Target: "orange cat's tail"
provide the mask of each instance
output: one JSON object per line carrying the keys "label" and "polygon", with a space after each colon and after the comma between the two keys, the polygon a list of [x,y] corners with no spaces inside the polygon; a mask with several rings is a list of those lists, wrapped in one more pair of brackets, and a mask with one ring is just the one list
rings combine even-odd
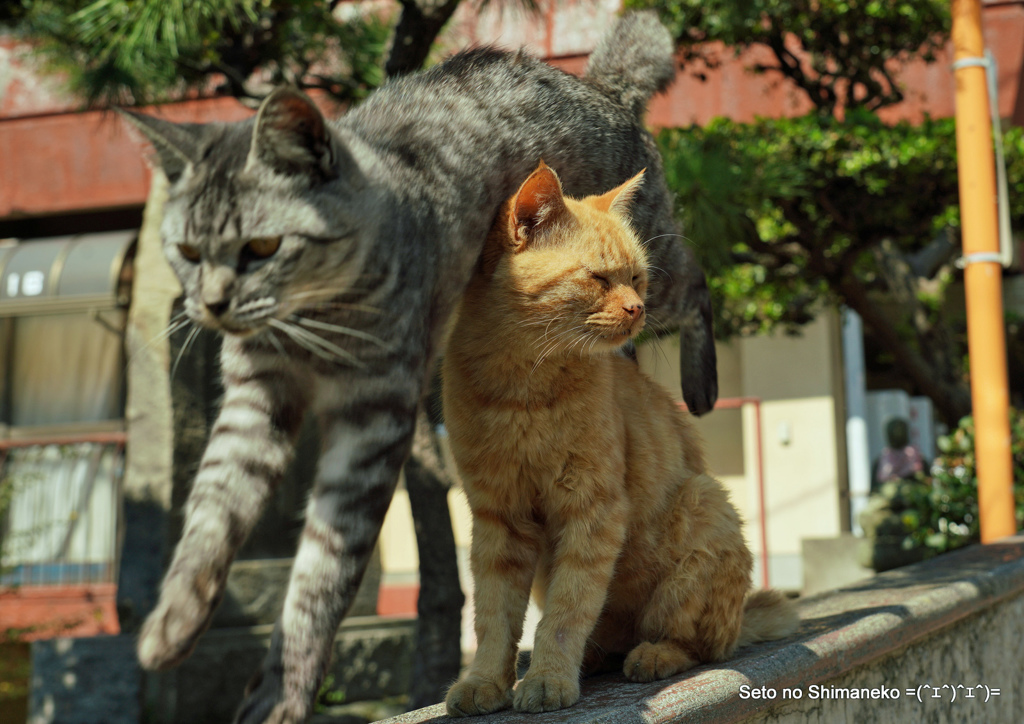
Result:
{"label": "orange cat's tail", "polygon": [[743,646],[757,642],[781,639],[793,633],[799,625],[799,616],[795,605],[784,593],[771,589],[748,592],[744,605],[744,611],[738,646]]}

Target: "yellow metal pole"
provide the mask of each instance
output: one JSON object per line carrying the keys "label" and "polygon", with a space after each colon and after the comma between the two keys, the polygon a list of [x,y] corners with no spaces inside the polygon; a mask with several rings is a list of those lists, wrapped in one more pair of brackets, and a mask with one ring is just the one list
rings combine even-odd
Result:
{"label": "yellow metal pole", "polygon": [[956,109],[956,135],[963,244],[971,388],[975,427],[975,450],[979,487],[980,522],[982,541],[987,543],[1016,532],[1012,486],[1012,465],[1009,422],[1009,402],[1001,276],[998,247],[995,171],[985,68],[975,62],[983,60],[984,46],[981,29],[981,0],[952,0],[952,34],[955,51]]}

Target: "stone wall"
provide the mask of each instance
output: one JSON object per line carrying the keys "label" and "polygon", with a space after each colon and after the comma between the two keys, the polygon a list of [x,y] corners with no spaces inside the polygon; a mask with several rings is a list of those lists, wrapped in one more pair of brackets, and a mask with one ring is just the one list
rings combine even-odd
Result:
{"label": "stone wall", "polygon": [[[1024,663],[1021,659],[1021,644],[1024,640],[1024,595],[1017,595],[889,655],[825,682],[816,689],[801,687],[801,700],[792,699],[748,720],[773,724],[810,724],[838,722],[856,722],[860,724],[907,724],[911,722],[955,722],[959,724],[987,724],[1019,721],[1024,703]],[[859,694],[880,695],[884,689],[887,698],[850,698],[855,688]]]}
{"label": "stone wall", "polygon": [[[1024,535],[983,546],[979,545],[887,573],[847,587],[800,600],[802,624],[798,632],[786,640],[748,647],[720,666],[700,666],[682,676],[649,684],[631,684],[618,674],[584,680],[580,702],[569,709],[535,716],[504,712],[473,720],[479,724],[529,724],[613,722],[617,724],[687,722],[799,724],[868,723],[1018,723],[1024,710],[1024,662],[1020,659],[1024,636]],[[443,704],[387,720],[388,724],[415,724],[443,719]]]}
{"label": "stone wall", "polygon": [[[28,723],[35,724],[220,724],[231,721],[247,684],[268,650],[272,625],[215,629],[205,633],[192,655],[179,667],[163,672],[145,672],[140,669],[134,651],[134,637],[129,635],[37,641],[32,644],[32,678]],[[408,690],[414,620],[353,617],[344,622],[336,638],[332,665],[333,689],[344,692],[346,702],[397,696]]]}

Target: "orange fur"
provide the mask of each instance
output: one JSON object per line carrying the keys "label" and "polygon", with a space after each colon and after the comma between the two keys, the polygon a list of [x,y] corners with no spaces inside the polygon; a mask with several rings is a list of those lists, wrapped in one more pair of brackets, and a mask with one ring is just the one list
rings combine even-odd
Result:
{"label": "orange fur", "polygon": [[[542,163],[499,213],[477,270],[464,297],[444,361],[446,425],[474,518],[471,563],[475,584],[477,655],[465,678],[450,689],[446,701],[450,715],[479,714],[514,705],[518,710],[537,711],[568,707],[578,699],[580,666],[597,667],[606,653],[627,653],[624,672],[632,681],[647,681],[670,676],[704,661],[722,661],[741,643],[786,635],[795,628],[795,610],[775,591],[749,597],[758,615],[745,625],[744,612],[753,561],[740,533],[740,519],[721,484],[706,474],[701,444],[688,414],[616,349],[642,330],[647,272],[643,245],[629,227],[626,212],[641,175],[606,194],[577,201],[563,197],[556,174]],[[513,692],[515,657],[531,586],[543,609],[530,670]]]}

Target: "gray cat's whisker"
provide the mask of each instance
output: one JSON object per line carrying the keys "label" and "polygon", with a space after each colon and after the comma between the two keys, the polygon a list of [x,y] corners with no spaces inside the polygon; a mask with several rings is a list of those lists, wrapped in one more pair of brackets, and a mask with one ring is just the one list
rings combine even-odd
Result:
{"label": "gray cat's whisker", "polygon": [[296,326],[283,323],[287,326],[299,337],[301,337],[311,344],[335,355],[338,360],[344,360],[350,365],[361,370],[366,369],[366,365],[356,356],[347,350],[333,343],[314,333]]}
{"label": "gray cat's whisker", "polygon": [[356,303],[336,302],[325,301],[325,302],[315,303],[304,308],[310,310],[336,309],[341,310],[363,312],[371,314],[382,314],[385,312],[381,308],[363,304]]}
{"label": "gray cat's whisker", "polygon": [[276,335],[275,330],[271,329],[266,331],[265,336],[275,348],[282,357],[288,357],[283,345]]}
{"label": "gray cat's whisker", "polygon": [[169,379],[172,380],[176,377],[176,371],[180,363],[188,348],[198,335],[201,330],[199,326],[194,326],[179,351],[176,357],[175,362],[171,370]]}
{"label": "gray cat's whisker", "polygon": [[272,298],[261,298],[243,304],[237,308],[235,314],[238,315],[250,314],[253,312],[275,306],[278,302]]}
{"label": "gray cat's whisker", "polygon": [[321,298],[325,301],[332,301],[343,295],[366,293],[373,291],[372,289],[351,287],[342,280],[336,288],[317,290],[308,290],[293,292],[288,295],[288,300],[301,300]]}
{"label": "gray cat's whisker", "polygon": [[299,330],[281,328],[281,331],[285,333],[288,337],[302,348],[310,352],[324,361],[335,364],[338,360],[336,356],[331,354],[304,338],[295,333]]}
{"label": "gray cat's whisker", "polygon": [[292,315],[300,325],[332,332],[368,341],[384,349],[388,349],[389,345],[378,337],[374,335],[355,329],[316,320],[309,319],[296,314]]}
{"label": "gray cat's whisker", "polygon": [[[287,296],[287,302],[299,302],[303,311],[327,309],[334,309],[347,310],[377,314],[382,314],[383,310],[375,306],[354,302],[344,302],[337,299],[339,295],[338,290],[316,290],[292,293]],[[345,287],[344,293],[362,293],[370,291]]]}
{"label": "gray cat's whisker", "polygon": [[191,320],[187,319],[181,319],[185,312],[181,312],[172,319],[167,327],[147,342],[139,349],[132,352],[128,360],[128,364],[131,364],[139,354],[143,353],[153,345],[169,337],[189,324]]}
{"label": "gray cat's whisker", "polygon": [[328,361],[344,361],[358,368],[365,368],[365,364],[360,361],[356,356],[340,347],[307,330],[277,319],[271,319],[270,324],[285,333],[301,346]]}

